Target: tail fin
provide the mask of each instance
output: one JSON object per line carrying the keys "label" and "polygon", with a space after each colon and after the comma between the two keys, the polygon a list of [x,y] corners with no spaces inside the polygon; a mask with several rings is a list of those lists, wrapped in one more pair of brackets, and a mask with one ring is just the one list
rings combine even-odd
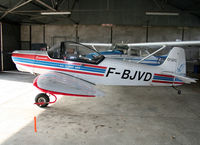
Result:
{"label": "tail fin", "polygon": [[183,48],[177,47],[173,47],[171,51],[170,51],[168,56],[161,66],[163,68],[163,72],[164,71],[176,74],[176,75],[185,76],[186,74],[186,65],[185,52]]}
{"label": "tail fin", "polygon": [[163,71],[162,73],[167,75],[171,75],[174,76],[174,80],[175,82],[177,78],[182,81],[182,82],[187,83],[189,84],[193,82],[195,83],[197,79],[186,77],[186,65],[185,52],[183,48],[178,47],[174,47],[170,52],[168,56],[164,62],[160,67],[162,67]]}

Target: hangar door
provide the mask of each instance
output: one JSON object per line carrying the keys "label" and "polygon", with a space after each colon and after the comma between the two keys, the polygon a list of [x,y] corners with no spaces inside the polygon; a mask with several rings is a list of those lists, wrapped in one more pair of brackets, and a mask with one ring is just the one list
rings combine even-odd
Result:
{"label": "hangar door", "polygon": [[1,38],[2,43],[1,50],[1,67],[3,71],[12,70],[16,69],[14,63],[12,61],[11,57],[11,53],[15,50],[19,50],[20,38],[20,25],[15,24],[3,23],[1,25],[2,30],[1,28],[2,33]]}
{"label": "hangar door", "polygon": [[3,56],[2,51],[2,23],[0,23],[0,71],[2,71],[2,54]]}

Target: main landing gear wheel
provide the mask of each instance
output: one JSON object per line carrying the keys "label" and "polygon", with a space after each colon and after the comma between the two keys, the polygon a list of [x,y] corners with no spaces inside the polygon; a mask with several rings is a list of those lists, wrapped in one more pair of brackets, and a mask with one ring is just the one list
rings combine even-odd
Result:
{"label": "main landing gear wheel", "polygon": [[50,100],[48,95],[44,93],[42,93],[38,94],[35,98],[35,104],[36,104],[40,107],[47,107],[49,103]]}
{"label": "main landing gear wheel", "polygon": [[176,90],[177,90],[177,94],[181,95],[180,94],[182,93],[181,90],[177,89],[175,86],[171,86]]}

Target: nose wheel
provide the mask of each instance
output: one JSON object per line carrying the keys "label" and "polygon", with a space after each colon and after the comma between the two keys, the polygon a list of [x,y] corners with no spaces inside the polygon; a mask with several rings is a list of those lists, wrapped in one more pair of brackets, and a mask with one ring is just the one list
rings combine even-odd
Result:
{"label": "nose wheel", "polygon": [[44,93],[42,93],[38,94],[35,98],[35,104],[39,106],[40,107],[47,107],[49,103],[50,100],[48,95]]}

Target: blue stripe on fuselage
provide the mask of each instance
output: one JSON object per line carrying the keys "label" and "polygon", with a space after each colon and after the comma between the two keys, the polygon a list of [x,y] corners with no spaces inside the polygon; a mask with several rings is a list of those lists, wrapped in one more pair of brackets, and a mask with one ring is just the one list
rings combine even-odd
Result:
{"label": "blue stripe on fuselage", "polygon": [[[121,57],[110,57],[114,59],[128,60],[140,61],[142,58],[127,58],[123,57],[125,58]],[[158,62],[158,60],[157,59],[153,60],[155,59],[146,59],[142,61]]]}
{"label": "blue stripe on fuselage", "polygon": [[166,77],[158,76],[154,76],[153,79],[158,80],[170,81],[174,81],[174,78]]}
{"label": "blue stripe on fuselage", "polygon": [[154,66],[159,66],[160,64],[147,63],[140,63],[142,64]]}
{"label": "blue stripe on fuselage", "polygon": [[35,60],[23,58],[13,57],[13,60],[19,62],[23,63],[27,63],[35,65],[40,65],[52,67],[63,68],[64,70],[64,68],[76,70],[87,71],[101,73],[105,73],[106,69],[100,68],[95,68],[84,66],[80,66],[76,65],[68,64],[53,62],[43,61],[39,60]]}
{"label": "blue stripe on fuselage", "polygon": [[183,81],[177,78],[176,77],[174,81],[174,78],[170,77],[158,76],[154,76],[153,79],[156,80],[170,81],[180,82],[184,82]]}
{"label": "blue stripe on fuselage", "polygon": [[175,78],[175,81],[183,82],[183,81],[177,78]]}

